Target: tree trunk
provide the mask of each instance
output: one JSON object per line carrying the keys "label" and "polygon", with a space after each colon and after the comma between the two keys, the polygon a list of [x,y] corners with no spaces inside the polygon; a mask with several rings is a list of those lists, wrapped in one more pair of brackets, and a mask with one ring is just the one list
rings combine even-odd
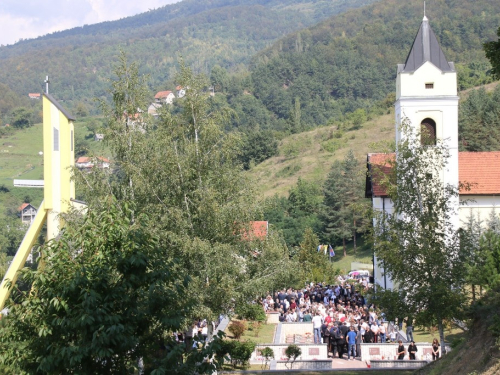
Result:
{"label": "tree trunk", "polygon": [[355,255],[357,250],[356,237],[356,220],[354,219],[353,225],[354,223],[353,234],[353,245],[354,253]]}
{"label": "tree trunk", "polygon": [[441,347],[441,356],[445,355],[446,353],[445,343],[444,338],[444,331],[443,322],[441,318],[438,318],[438,327],[440,339]]}
{"label": "tree trunk", "polygon": [[479,288],[479,297],[481,297],[483,293],[482,289],[482,285],[480,285]]}
{"label": "tree trunk", "polygon": [[472,284],[472,302],[475,303],[476,297],[475,286],[476,285]]}
{"label": "tree trunk", "polygon": [[345,236],[343,239],[343,248],[344,258],[347,254],[346,253],[346,245]]}

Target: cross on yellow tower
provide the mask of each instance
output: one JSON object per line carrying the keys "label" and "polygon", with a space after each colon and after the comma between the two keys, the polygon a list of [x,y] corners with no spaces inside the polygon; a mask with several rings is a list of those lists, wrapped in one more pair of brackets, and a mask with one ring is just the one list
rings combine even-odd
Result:
{"label": "cross on yellow tower", "polygon": [[2,310],[17,279],[19,271],[23,268],[27,259],[44,224],[47,223],[47,241],[56,238],[63,224],[60,214],[69,212],[71,206],[81,210],[85,205],[75,200],[75,186],[71,178],[72,168],[74,164],[74,118],[48,93],[43,95],[43,143],[44,165],[44,181],[15,181],[15,186],[44,187],[44,198],[34,220],[31,224],[11,264],[0,285],[0,310]]}

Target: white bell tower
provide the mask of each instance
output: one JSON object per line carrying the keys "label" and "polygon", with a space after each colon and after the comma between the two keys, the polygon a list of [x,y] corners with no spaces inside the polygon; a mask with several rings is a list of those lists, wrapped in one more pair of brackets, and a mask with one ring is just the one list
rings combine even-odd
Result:
{"label": "white bell tower", "polygon": [[[437,138],[449,149],[450,157],[442,176],[444,184],[458,187],[459,178],[458,173],[458,105],[459,98],[457,94],[457,74],[453,63],[447,61],[434,33],[430,27],[428,19],[424,17],[405,64],[398,64],[395,111],[396,121],[396,146],[404,135],[400,133],[400,124],[405,118],[409,121],[413,130],[417,135],[426,134],[427,138],[421,140],[431,147]],[[456,217],[453,221],[457,230],[459,226],[458,211],[459,200],[457,196],[456,201]]]}

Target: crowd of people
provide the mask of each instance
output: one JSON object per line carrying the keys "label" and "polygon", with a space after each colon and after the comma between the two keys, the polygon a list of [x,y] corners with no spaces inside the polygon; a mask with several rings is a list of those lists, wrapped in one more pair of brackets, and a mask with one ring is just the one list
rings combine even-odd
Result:
{"label": "crowd of people", "polygon": [[[267,312],[280,312],[279,322],[312,322],[313,328],[314,344],[327,343],[329,356],[343,358],[347,353],[347,360],[353,360],[361,355],[361,343],[378,343],[395,342],[397,337],[396,330],[389,331],[383,315],[374,305],[368,306],[362,292],[366,289],[362,282],[355,280],[340,282],[336,285],[311,284],[302,289],[291,289],[277,291],[264,297],[261,303]],[[407,329],[408,339],[411,343],[408,349],[409,359],[415,359],[417,348],[413,340],[411,322],[407,322]],[[400,358],[400,352],[398,347],[397,357]],[[437,351],[439,355],[439,344]]]}

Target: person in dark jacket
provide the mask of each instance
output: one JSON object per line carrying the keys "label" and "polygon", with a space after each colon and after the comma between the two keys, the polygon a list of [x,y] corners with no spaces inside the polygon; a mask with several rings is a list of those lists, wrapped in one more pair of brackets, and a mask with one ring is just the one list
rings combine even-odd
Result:
{"label": "person in dark jacket", "polygon": [[418,350],[418,349],[414,341],[412,341],[410,345],[408,347],[409,359],[412,360],[416,360],[416,353]]}
{"label": "person in dark jacket", "polygon": [[337,327],[338,333],[336,339],[337,347],[339,358],[343,358],[345,342],[345,336],[343,332],[342,333],[342,328],[343,326],[341,322],[339,322]]}
{"label": "person in dark jacket", "polygon": [[342,349],[342,353],[347,353],[347,333],[349,332],[349,328],[347,325],[343,324],[340,327],[341,334],[343,337]]}
{"label": "person in dark jacket", "polygon": [[403,360],[405,355],[405,350],[404,345],[403,345],[401,340],[399,340],[398,345],[399,343],[397,350],[397,354],[398,358],[396,359],[400,360]]}
{"label": "person in dark jacket", "polygon": [[330,340],[329,351],[330,353],[331,351],[333,359],[338,354],[337,337],[341,336],[340,335],[338,328],[335,324],[332,323],[332,325],[330,329]]}

